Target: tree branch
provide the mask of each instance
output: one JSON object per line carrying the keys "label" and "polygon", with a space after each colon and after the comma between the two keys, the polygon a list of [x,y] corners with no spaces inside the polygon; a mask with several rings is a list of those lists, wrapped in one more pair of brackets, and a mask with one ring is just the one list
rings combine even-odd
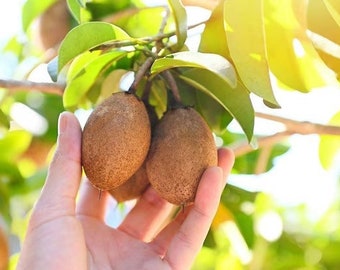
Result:
{"label": "tree branch", "polygon": [[62,96],[65,88],[65,85],[60,84],[56,83],[50,83],[34,82],[30,81],[8,80],[4,80],[0,79],[0,88],[5,88],[11,91],[29,91],[34,90],[39,91],[43,93],[59,95]]}
{"label": "tree branch", "polygon": [[244,142],[240,143],[236,143],[234,144],[229,146],[233,151],[236,157],[244,155],[259,148],[272,146],[273,145],[281,141],[282,141],[292,135],[292,133],[287,131],[283,131],[283,132],[276,133],[276,134],[260,138],[257,139],[256,143],[256,147],[251,146],[249,143]]}
{"label": "tree branch", "polygon": [[[306,135],[316,134],[319,135],[329,135],[340,136],[340,126],[326,125],[318,124],[305,121],[306,122],[300,122],[295,120],[289,119],[282,117],[268,114],[257,112],[255,117],[257,117],[281,123],[285,125],[286,129],[285,131],[277,133],[273,135],[260,138],[257,139],[257,148],[269,147],[275,144],[284,140],[290,136],[295,134]],[[232,148],[236,156],[240,156],[248,153],[256,149],[246,142],[242,142],[230,146],[231,150]]]}
{"label": "tree branch", "polygon": [[310,134],[329,135],[334,135],[339,136],[340,134],[340,126],[326,125],[313,123],[305,121],[306,122],[301,122],[294,120],[272,115],[257,112],[255,117],[257,117],[273,121],[282,123],[286,126],[286,130],[293,134],[310,135]]}

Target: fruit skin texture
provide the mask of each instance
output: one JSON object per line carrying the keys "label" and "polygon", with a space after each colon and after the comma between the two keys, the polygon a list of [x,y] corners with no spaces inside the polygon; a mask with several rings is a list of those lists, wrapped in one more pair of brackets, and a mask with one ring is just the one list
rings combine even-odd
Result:
{"label": "fruit skin texture", "polygon": [[[130,200],[135,199],[141,196],[150,184],[147,176],[146,169],[146,162],[144,162],[142,166],[138,169],[136,173],[130,177],[127,181],[118,187],[112,190],[109,190],[109,192],[115,199],[119,203],[121,203]],[[149,117],[151,128],[151,135],[153,132],[153,130],[156,125],[158,121],[158,118],[153,107],[147,103],[144,103]]]}
{"label": "fruit skin texture", "polygon": [[149,185],[149,183],[146,172],[146,167],[144,162],[143,165],[138,169],[136,173],[132,176],[124,183],[115,189],[111,190],[109,190],[109,192],[116,200],[119,203],[137,198],[146,190]]}
{"label": "fruit skin texture", "polygon": [[201,116],[193,108],[178,108],[167,112],[155,128],[146,164],[148,178],[154,189],[165,199],[171,203],[178,205],[185,205],[193,202],[195,197],[198,185],[201,177],[203,173],[208,167],[217,165],[217,151],[213,136],[208,126]]}
{"label": "fruit skin texture", "polygon": [[147,112],[143,103],[135,95],[123,92],[119,92],[112,95],[97,106],[88,119],[84,127],[82,139],[82,164],[85,172],[91,183],[100,190],[109,190],[114,189],[122,184],[136,172],[142,165],[147,155],[149,149],[151,136],[150,124]]}

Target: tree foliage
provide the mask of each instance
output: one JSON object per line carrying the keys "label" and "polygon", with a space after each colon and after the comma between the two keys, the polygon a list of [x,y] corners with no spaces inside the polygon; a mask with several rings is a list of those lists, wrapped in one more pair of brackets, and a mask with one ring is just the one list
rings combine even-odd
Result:
{"label": "tree foliage", "polygon": [[[0,169],[0,212],[14,234],[20,238],[25,225],[27,214],[44,182],[49,156],[57,136],[56,124],[59,113],[65,109],[79,114],[95,106],[113,92],[132,89],[146,102],[153,106],[159,117],[176,101],[191,106],[201,113],[222,145],[234,147],[237,158],[234,168],[234,174],[254,174],[267,172],[273,168],[275,158],[286,153],[289,147],[285,139],[294,134],[320,134],[321,138],[319,151],[320,161],[324,168],[331,168],[339,148],[339,112],[325,125],[309,123],[255,113],[252,97],[261,98],[268,108],[280,109],[280,100],[275,96],[278,91],[298,91],[306,93],[327,87],[339,88],[340,58],[340,6],[337,0],[253,0],[187,1],[171,0],[150,6],[139,0],[66,0],[27,0],[22,7],[22,26],[24,37],[13,36],[2,50],[2,54],[16,58],[15,65],[9,66],[10,76],[0,79]],[[320,218],[317,224],[298,224],[316,227],[314,233],[308,231],[284,229],[282,235],[271,244],[261,236],[255,225],[266,216],[275,221],[275,214],[284,219],[292,211],[302,216],[307,215],[306,209],[288,209],[276,204],[269,195],[261,192],[254,193],[228,185],[222,197],[219,210],[194,269],[234,269],[242,269],[248,265],[253,269],[290,269],[308,267],[304,269],[332,269],[339,264],[339,258],[333,254],[336,247],[340,245],[339,233],[336,229],[331,239],[327,237],[327,224],[331,224],[331,215],[339,209],[335,207]],[[254,133],[255,116],[270,119],[285,124],[286,130],[270,137],[261,137]],[[33,75],[40,66],[47,69],[52,82],[32,82]],[[56,34],[57,29],[66,29],[65,36],[49,48],[46,41]],[[244,133],[234,132],[228,127],[234,119]],[[54,28],[47,31],[43,27],[49,25],[42,16],[47,12]],[[195,18],[208,14],[207,19],[192,21],[193,13]],[[68,20],[57,20],[61,10]],[[320,258],[316,261],[311,254],[320,254]],[[60,10],[52,10],[61,1]],[[210,10],[197,8],[207,6]],[[257,149],[251,148],[255,144],[259,145]]]}

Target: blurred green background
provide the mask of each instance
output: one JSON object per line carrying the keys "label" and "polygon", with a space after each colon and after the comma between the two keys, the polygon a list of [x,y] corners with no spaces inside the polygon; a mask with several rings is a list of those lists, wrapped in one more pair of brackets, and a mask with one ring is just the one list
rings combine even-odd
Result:
{"label": "blurred green background", "polygon": [[[216,141],[219,146],[228,146],[235,150],[237,157],[233,172],[222,196],[218,212],[193,269],[292,269],[307,270],[340,269],[340,196],[338,156],[340,141],[336,135],[300,134],[305,122],[339,126],[340,88],[332,86],[326,86],[307,93],[275,88],[275,95],[282,108],[273,110],[264,105],[260,98],[252,96],[255,111],[275,116],[271,121],[260,115],[256,118],[253,145],[251,150],[237,122],[231,122],[226,132],[216,135]],[[33,1],[13,0],[0,3],[0,124],[0,223],[8,238],[10,249],[10,269],[14,269],[26,228],[31,209],[43,185],[57,135],[57,121],[59,113],[63,111],[62,81],[54,88],[49,84],[38,90],[27,82],[53,84],[47,72],[47,64],[58,52],[37,39],[37,19],[55,0],[43,1],[33,9]],[[143,7],[143,1],[127,1],[92,1],[82,16],[89,16],[94,20],[110,14],[119,14],[132,6]],[[117,208],[112,200],[112,208],[108,214],[108,223],[116,226],[133,203]],[[121,25],[140,34],[150,26],[149,17],[142,14],[138,19],[145,21],[136,29],[138,22],[119,20]],[[188,38],[187,46],[195,51],[202,29]],[[187,13],[196,18],[198,13],[207,18],[211,15],[209,10],[190,9]],[[89,111],[78,108],[75,113],[83,124]],[[77,24],[70,15],[67,31]],[[310,5],[319,5],[328,1],[310,0]],[[339,64],[331,59],[332,70],[338,70]],[[272,142],[266,142],[266,138],[274,138]],[[12,80],[16,80],[17,85],[11,85]],[[340,9],[334,11],[339,16]],[[286,119],[292,120],[296,127]],[[278,134],[287,130],[291,132]],[[192,4],[196,1],[186,1]]]}

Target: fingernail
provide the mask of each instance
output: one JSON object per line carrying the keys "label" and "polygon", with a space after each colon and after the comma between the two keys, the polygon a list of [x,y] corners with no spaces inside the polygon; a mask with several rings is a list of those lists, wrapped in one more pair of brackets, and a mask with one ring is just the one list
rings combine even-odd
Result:
{"label": "fingernail", "polygon": [[216,174],[219,174],[222,179],[223,173],[223,171],[221,167],[216,166],[214,167],[213,168]]}
{"label": "fingernail", "polygon": [[58,133],[61,134],[65,132],[67,128],[67,119],[66,112],[64,112],[59,115],[58,124]]}
{"label": "fingernail", "polygon": [[221,167],[217,166],[215,167],[213,167],[215,173],[219,175],[220,179],[222,180],[222,184],[225,185],[227,181],[227,179],[224,179],[223,174],[223,169]]}

